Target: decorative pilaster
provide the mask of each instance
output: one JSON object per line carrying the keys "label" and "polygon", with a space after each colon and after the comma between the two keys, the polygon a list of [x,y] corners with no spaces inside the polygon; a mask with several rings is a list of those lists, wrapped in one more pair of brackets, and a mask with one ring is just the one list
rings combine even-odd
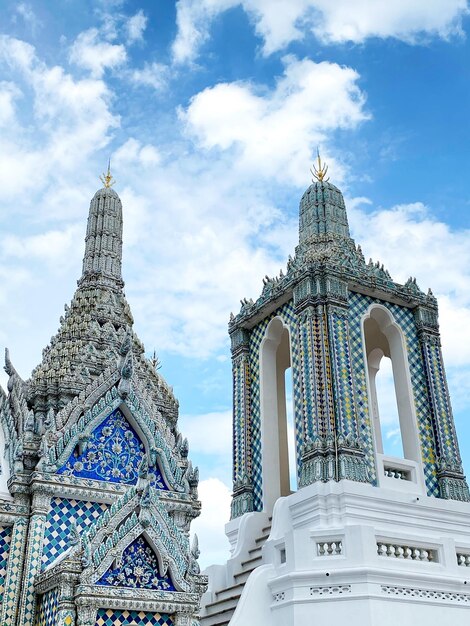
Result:
{"label": "decorative pilaster", "polygon": [[349,340],[349,328],[347,303],[348,295],[347,283],[334,275],[326,274],[321,270],[302,279],[293,291],[298,319],[298,340],[301,352],[302,398],[304,413],[304,437],[300,481],[300,487],[312,482],[347,479],[368,483],[368,478],[364,454],[361,449],[358,429]]}
{"label": "decorative pilaster", "polygon": [[425,368],[430,405],[432,411],[434,428],[437,446],[437,475],[441,497],[447,499],[470,501],[470,492],[464,475],[452,411],[441,349],[437,317],[437,305],[430,307],[417,307],[415,315]]}
{"label": "decorative pilaster", "polygon": [[33,494],[32,511],[28,531],[27,545],[23,579],[21,596],[19,624],[23,626],[33,626],[36,608],[36,596],[34,586],[35,579],[40,570],[46,519],[50,503],[50,494],[40,489],[36,489]]}
{"label": "decorative pilaster", "polygon": [[24,551],[27,533],[27,526],[28,522],[27,518],[18,518],[13,525],[4,590],[3,598],[0,615],[0,623],[4,626],[15,626],[20,592],[20,586],[24,562]]}
{"label": "decorative pilaster", "polygon": [[77,626],[95,626],[98,609],[97,607],[88,603],[83,603],[79,601],[77,604]]}
{"label": "decorative pilaster", "polygon": [[250,375],[249,352],[249,332],[241,327],[231,332],[232,348],[233,399],[233,494],[231,515],[232,519],[253,510],[252,462],[251,455],[251,430],[250,407]]}

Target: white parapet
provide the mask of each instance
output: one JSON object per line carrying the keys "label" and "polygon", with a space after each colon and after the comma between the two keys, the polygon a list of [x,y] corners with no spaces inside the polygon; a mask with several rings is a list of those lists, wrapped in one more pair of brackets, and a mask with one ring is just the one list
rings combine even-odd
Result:
{"label": "white parapet", "polygon": [[[262,566],[250,574],[229,626],[252,624],[259,626],[302,626],[315,623],[346,623],[350,626],[466,626],[470,623],[470,504],[427,497],[423,494],[412,467],[396,468],[397,476],[388,476],[391,481],[414,484],[414,489],[390,489],[346,481],[313,484],[277,501],[274,509],[270,534],[263,548]],[[251,517],[228,526],[234,547],[229,569],[233,572],[235,560],[254,539],[260,525]],[[244,532],[235,538],[235,526]]]}

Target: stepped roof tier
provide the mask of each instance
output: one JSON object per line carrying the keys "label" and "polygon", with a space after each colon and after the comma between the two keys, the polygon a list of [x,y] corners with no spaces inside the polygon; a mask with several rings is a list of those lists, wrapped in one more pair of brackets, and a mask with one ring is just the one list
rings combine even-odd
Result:
{"label": "stepped roof tier", "polygon": [[350,234],[346,209],[342,193],[336,186],[326,180],[316,180],[308,188],[301,197],[299,209],[299,243],[296,248],[294,257],[289,256],[286,274],[282,270],[278,276],[263,278],[263,291],[256,301],[244,299],[239,314],[230,318],[229,329],[235,328],[239,325],[248,327],[257,322],[261,312],[265,313],[268,308],[275,308],[287,301],[292,295],[293,288],[306,276],[320,268],[327,269],[340,278],[346,279],[357,290],[368,294],[382,297],[386,294],[387,299],[393,302],[421,303],[436,307],[436,300],[430,290],[426,294],[421,291],[414,278],[410,277],[404,285],[394,282],[389,273],[380,262],[366,261],[360,246],[356,244]]}
{"label": "stepped roof tier", "polygon": [[[102,189],[98,190],[90,203],[82,271],[75,294],[60,321],[60,325],[29,380],[24,381],[17,372],[6,349],[5,368],[9,376],[7,393],[0,389],[0,419],[5,437],[0,439],[0,562],[8,564],[11,611],[19,617],[3,623],[31,626],[40,622],[52,626],[52,621],[41,619],[49,610],[50,596],[55,597],[58,623],[94,626],[102,612],[118,621],[124,609],[138,613],[147,621],[176,626],[195,616],[200,597],[207,587],[207,578],[199,574],[197,537],[190,546],[189,537],[190,522],[201,513],[197,490],[199,473],[188,458],[188,443],[178,430],[178,404],[172,390],[156,369],[155,357],[147,360],[142,342],[133,330],[133,318],[124,291],[122,275],[122,205],[118,194],[112,189],[109,168]],[[11,553],[1,533],[23,533],[22,538],[11,542]]]}

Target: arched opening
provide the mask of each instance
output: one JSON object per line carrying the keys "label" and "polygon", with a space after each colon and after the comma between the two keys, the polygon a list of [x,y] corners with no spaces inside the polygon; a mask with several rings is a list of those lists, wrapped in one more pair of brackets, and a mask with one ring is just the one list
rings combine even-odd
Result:
{"label": "arched opening", "polygon": [[291,492],[296,491],[297,489],[297,473],[296,452],[295,429],[294,404],[293,397],[293,376],[292,367],[290,366],[285,371],[284,377],[285,381],[285,395],[286,409],[287,431],[288,458],[289,466],[289,479]]}
{"label": "arched opening", "polygon": [[[397,457],[420,464],[420,449],[405,339],[401,330],[388,309],[381,305],[373,305],[364,320],[363,327],[368,376],[370,403],[377,456]],[[398,472],[396,477],[407,477],[405,469],[403,475]]]}
{"label": "arched opening", "polygon": [[392,362],[389,356],[382,355],[375,376],[375,388],[378,405],[378,413],[380,420],[378,439],[382,445],[382,450],[377,446],[378,451],[388,456],[392,456],[404,458],[403,445],[394,383]]}
{"label": "arched opening", "polygon": [[[269,323],[260,350],[260,402],[262,459],[263,495],[264,510],[271,510],[276,500],[291,493],[291,486],[289,455],[289,438],[291,442],[291,449],[295,442],[295,430],[292,412],[288,411],[287,394],[289,389],[292,397],[292,386],[291,381],[286,387],[286,371],[291,374],[291,356],[289,332],[280,318],[276,317]],[[291,473],[295,473],[295,461]],[[292,416],[288,421],[288,413]],[[295,458],[295,452],[290,456]]]}

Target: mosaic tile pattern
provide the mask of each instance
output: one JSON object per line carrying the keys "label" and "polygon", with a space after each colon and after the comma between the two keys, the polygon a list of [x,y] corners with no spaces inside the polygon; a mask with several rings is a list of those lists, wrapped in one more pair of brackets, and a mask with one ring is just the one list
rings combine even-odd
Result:
{"label": "mosaic tile pattern", "polygon": [[5,582],[7,568],[12,534],[12,526],[6,526],[4,527],[0,527],[0,604],[3,600],[3,597]]}
{"label": "mosaic tile pattern", "polygon": [[70,522],[73,517],[79,529],[83,529],[87,527],[103,513],[107,508],[106,504],[97,503],[82,501],[70,500],[59,498],[53,498],[51,502],[51,508],[47,516],[45,530],[44,549],[42,557],[42,567],[43,569],[52,562],[64,551],[69,547],[68,541],[70,530]]}
{"label": "mosaic tile pattern", "polygon": [[95,626],[129,626],[136,623],[139,626],[173,626],[173,617],[167,614],[152,613],[133,611],[126,611],[107,609],[99,609]]}
{"label": "mosaic tile pattern", "polygon": [[349,343],[348,319],[342,315],[335,313],[330,313],[329,318],[330,342],[332,357],[335,367],[333,368],[334,376],[336,416],[337,416],[337,430],[343,434],[356,436],[357,432],[357,421],[355,403],[355,394],[351,364],[351,359]]}
{"label": "mosaic tile pattern", "polygon": [[122,587],[154,589],[168,591],[176,591],[171,579],[160,575],[157,557],[152,549],[143,536],[140,536],[127,547],[123,552],[115,568],[110,568],[97,583],[99,585],[105,585]]}
{"label": "mosaic tile pattern", "polygon": [[251,440],[253,463],[254,511],[262,510],[262,465],[260,409],[260,389],[259,366],[260,346],[269,323],[275,317],[280,317],[290,331],[292,362],[294,407],[294,416],[296,436],[297,455],[300,459],[299,450],[303,436],[302,401],[299,361],[299,354],[296,330],[296,320],[292,300],[275,311],[251,330],[250,341],[251,402]]}
{"label": "mosaic tile pattern", "polygon": [[388,308],[405,337],[415,407],[421,444],[423,467],[428,492],[429,496],[438,496],[439,492],[436,474],[435,445],[424,365],[412,310],[397,305],[381,301],[361,294],[351,293],[349,297],[349,325],[352,363],[355,379],[356,397],[360,434],[367,457],[370,475],[376,485],[376,475],[374,455],[373,436],[369,413],[366,378],[361,329],[361,318],[372,303],[378,303]]}
{"label": "mosaic tile pattern", "polygon": [[43,596],[39,596],[36,617],[35,626],[55,626],[56,624],[58,597],[56,588],[45,593]]}
{"label": "mosaic tile pattern", "polygon": [[439,453],[443,458],[460,461],[460,455],[450,401],[444,369],[442,355],[440,346],[427,343],[423,350],[425,361],[427,366],[428,382],[430,386],[433,402],[432,408],[433,410],[435,423],[438,429],[439,436],[438,439]]}
{"label": "mosaic tile pattern", "polygon": [[45,516],[41,514],[34,514],[31,518],[28,535],[28,550],[26,555],[25,572],[27,572],[26,581],[23,580],[22,592],[19,623],[26,625],[34,624],[34,619],[36,608],[36,596],[34,588],[34,582],[37,574],[39,573],[41,565],[41,555],[42,551],[45,527]]}
{"label": "mosaic tile pattern", "polygon": [[[87,443],[86,449],[79,455],[75,449],[65,465],[57,472],[64,474],[99,480],[129,484],[136,484],[138,477],[138,469],[145,452],[145,447],[134,430],[120,410],[116,409],[95,429]],[[158,468],[152,468],[152,483],[162,489],[168,489]]]}
{"label": "mosaic tile pattern", "polygon": [[235,359],[233,365],[233,408],[234,412],[233,429],[233,480],[242,479],[245,472],[250,476],[252,469],[252,463],[250,445],[250,373],[249,358],[247,354],[243,354]]}
{"label": "mosaic tile pattern", "polygon": [[3,592],[3,597],[0,597],[0,624],[6,624],[15,623],[17,612],[17,604],[19,600],[19,581],[24,553],[26,538],[27,522],[25,518],[19,518],[12,529],[11,538],[8,555],[8,571]]}

